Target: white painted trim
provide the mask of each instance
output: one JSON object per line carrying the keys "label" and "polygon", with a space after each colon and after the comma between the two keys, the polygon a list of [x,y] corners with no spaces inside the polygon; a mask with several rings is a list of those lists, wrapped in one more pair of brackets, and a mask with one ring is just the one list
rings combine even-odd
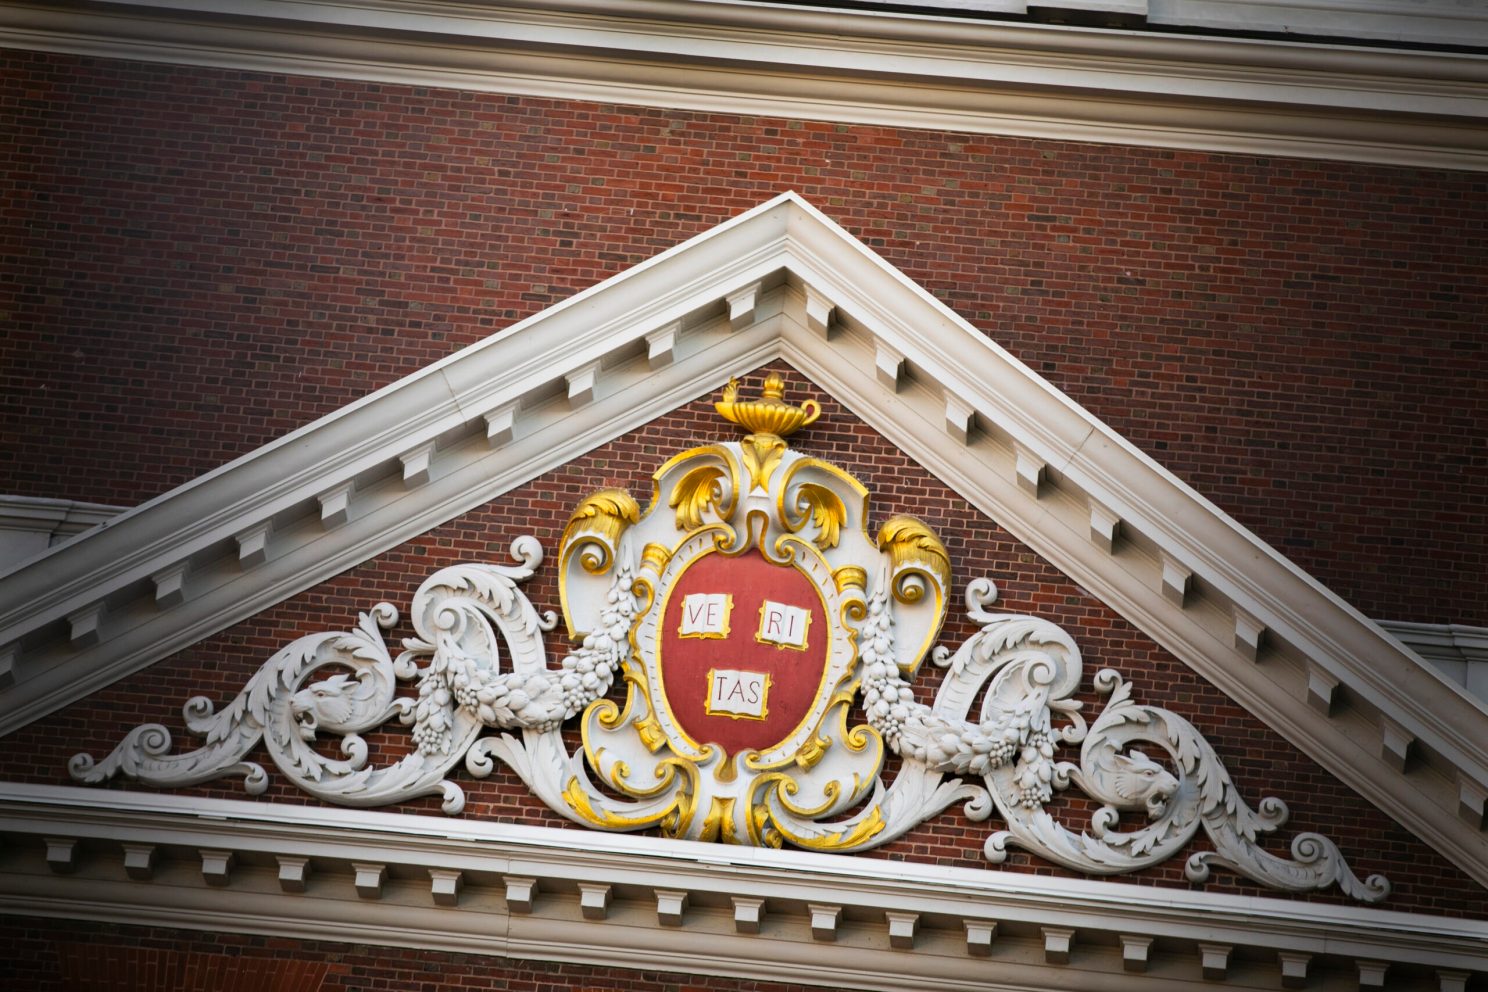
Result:
{"label": "white painted trim", "polygon": [[70,500],[10,495],[0,495],[0,529],[43,530],[54,537],[74,535],[106,522],[124,511],[124,507]]}
{"label": "white painted trim", "polygon": [[826,11],[729,0],[632,0],[622,12],[599,0],[489,4],[379,0],[342,4],[304,0],[117,0],[83,19],[63,4],[34,0],[0,7],[0,46],[547,97],[1033,137],[1481,170],[1488,167],[1488,74],[1481,59],[1468,55],[1077,28],[855,10]]}
{"label": "white painted trim", "polygon": [[1264,32],[1299,35],[1458,46],[1482,46],[1488,43],[1488,13],[1481,4],[1459,0],[1305,0],[1148,0],[1148,24],[1178,27],[1199,27],[1217,30]]}
{"label": "white painted trim", "polygon": [[[961,495],[1480,882],[1488,883],[1488,836],[1457,814],[1463,788],[1488,782],[1488,712],[1352,608],[1167,472],[794,194],[784,195],[116,519],[111,525],[0,580],[0,649],[19,641],[10,687],[0,690],[0,728],[7,732],[486,501],[722,384],[729,376],[780,356],[918,460]],[[60,621],[104,599],[110,603],[95,647],[71,646]],[[358,481],[349,522],[328,531],[320,523],[319,495],[352,478]],[[157,609],[151,576],[189,558],[193,564],[182,604]],[[401,454],[440,438],[428,482],[411,490],[402,486]],[[240,570],[234,537],[273,519],[261,565]],[[673,362],[653,370],[646,359],[646,336],[680,322]],[[1122,522],[1114,554],[1089,539],[1092,500]],[[1235,646],[1235,607],[1267,630],[1257,660]],[[811,328],[804,285],[831,301],[837,318],[829,339]],[[519,401],[510,442],[491,449],[484,415]],[[753,324],[734,329],[725,300],[757,282]],[[1401,772],[1382,743],[1386,732],[1410,735],[1420,759]],[[1161,591],[1164,560],[1192,573],[1192,587],[1180,604]],[[1036,496],[1015,481],[1017,450],[1049,468]],[[566,401],[569,375],[596,367],[592,401],[575,408]],[[879,340],[903,358],[905,373],[886,389],[876,369]],[[1308,704],[1309,688],[1333,682],[1345,689],[1326,717]],[[947,409],[966,433],[947,434]]]}
{"label": "white painted trim", "polygon": [[[1221,0],[1044,0],[1033,5],[1047,12],[1122,15],[1137,22],[1174,29],[1203,28],[1218,31],[1268,33],[1338,39],[1452,46],[1482,46],[1488,42],[1488,10],[1470,0]],[[912,7],[924,13],[955,12],[1027,15],[1031,4],[1025,0],[914,0]],[[891,5],[899,0],[856,0],[861,3]]]}
{"label": "white painted trim", "polygon": [[1427,660],[1457,661],[1476,664],[1488,664],[1488,628],[1461,624],[1431,624],[1401,621],[1379,621],[1380,627]]}
{"label": "white painted trim", "polygon": [[[635,966],[628,942],[648,931],[669,955],[646,966],[707,974],[745,974],[742,968],[813,955],[822,971],[790,977],[812,983],[888,989],[910,988],[913,977],[949,976],[952,988],[1043,988],[1057,982],[1111,990],[1181,989],[1201,975],[1204,945],[1231,946],[1265,958],[1325,954],[1348,969],[1358,958],[1404,966],[1488,970],[1488,922],[1318,903],[777,850],[599,834],[515,824],[112,791],[105,807],[94,789],[0,784],[0,818],[18,842],[0,874],[0,911],[195,928],[222,929]],[[1160,973],[1125,975],[1123,941],[1157,940],[1167,956]],[[149,866],[149,885],[123,881],[119,867],[140,844],[172,853]],[[980,945],[1024,981],[989,986],[990,973],[968,966]],[[1046,971],[1045,948],[1051,934],[1077,966],[1057,972]],[[912,952],[887,953],[896,917],[902,946],[909,916],[916,920]],[[768,927],[759,935],[758,914],[766,901]],[[46,865],[48,856],[67,876],[59,879]],[[443,872],[444,888],[430,882],[432,872]],[[308,877],[301,869],[312,858],[318,870]]]}
{"label": "white painted trim", "polygon": [[63,541],[109,521],[124,511],[124,507],[70,500],[0,494],[0,575],[11,571]]}
{"label": "white painted trim", "polygon": [[1458,624],[1433,624],[1399,621],[1379,621],[1381,628],[1431,665],[1447,679],[1464,687],[1467,692],[1488,706],[1488,628]]}

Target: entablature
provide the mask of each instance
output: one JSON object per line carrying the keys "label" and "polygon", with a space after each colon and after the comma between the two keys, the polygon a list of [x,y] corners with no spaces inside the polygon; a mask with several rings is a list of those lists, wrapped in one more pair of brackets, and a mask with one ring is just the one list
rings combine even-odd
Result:
{"label": "entablature", "polygon": [[[635,0],[620,10],[602,0],[492,4],[374,0],[345,4],[272,0],[114,0],[93,4],[85,18],[63,0],[31,0],[0,7],[0,46],[130,59],[692,110],[1082,141],[1477,170],[1488,168],[1488,70],[1479,55],[1406,46],[1392,48],[1162,31],[1142,32],[861,9],[831,9],[727,0]],[[1488,20],[1461,8],[1428,22],[1460,44],[1486,43]],[[1236,15],[1267,31],[1270,4],[1206,3],[1201,25]],[[1384,22],[1335,3],[1308,7],[1315,20],[1346,17],[1363,28]],[[1162,21],[1175,5],[1154,3],[1146,16]]]}
{"label": "entablature", "polygon": [[21,915],[61,916],[190,929],[211,929],[563,961],[754,978],[766,973],[809,984],[870,989],[1031,989],[1075,986],[1117,992],[1192,988],[1201,978],[1235,990],[1369,985],[1377,975],[1402,992],[1462,992],[1470,975],[1488,970],[1488,923],[1350,907],[999,872],[966,872],[920,864],[590,833],[512,824],[117,792],[103,809],[91,789],[0,785],[0,910]]}

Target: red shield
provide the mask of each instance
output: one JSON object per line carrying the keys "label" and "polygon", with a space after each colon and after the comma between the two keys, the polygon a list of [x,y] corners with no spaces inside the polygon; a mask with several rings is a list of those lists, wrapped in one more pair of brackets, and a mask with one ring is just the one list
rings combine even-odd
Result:
{"label": "red shield", "polygon": [[809,578],[793,566],[772,564],[753,549],[735,558],[709,551],[686,566],[665,597],[658,640],[661,690],[678,725],[696,744],[716,743],[731,755],[746,750],[765,751],[793,735],[823,690],[832,633],[822,596]]}

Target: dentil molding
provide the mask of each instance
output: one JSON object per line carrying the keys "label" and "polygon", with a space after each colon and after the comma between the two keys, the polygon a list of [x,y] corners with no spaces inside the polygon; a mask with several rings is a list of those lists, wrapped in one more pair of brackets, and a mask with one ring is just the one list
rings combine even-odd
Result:
{"label": "dentil molding", "polygon": [[640,958],[656,969],[757,979],[763,973],[806,984],[875,989],[1031,990],[1076,987],[1111,992],[1193,989],[1202,978],[1228,988],[1356,987],[1361,974],[1383,973],[1402,992],[1460,992],[1471,975],[1488,972],[1488,923],[1384,910],[881,860],[601,833],[587,833],[580,845],[571,830],[463,819],[118,792],[102,807],[93,789],[3,784],[0,799],[6,857],[0,861],[0,912],[248,933],[629,967]]}

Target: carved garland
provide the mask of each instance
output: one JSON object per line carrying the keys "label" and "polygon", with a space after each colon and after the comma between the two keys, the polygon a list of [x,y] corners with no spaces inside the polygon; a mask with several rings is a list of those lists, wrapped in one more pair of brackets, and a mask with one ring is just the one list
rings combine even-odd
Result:
{"label": "carved garland", "polygon": [[[343,805],[372,807],[438,793],[448,814],[463,810],[464,792],[447,776],[459,760],[477,778],[504,761],[552,809],[577,822],[609,831],[658,827],[666,836],[850,852],[885,844],[959,800],[973,821],[999,814],[1006,827],[987,836],[985,854],[999,864],[1013,845],[1079,872],[1102,875],[1134,871],[1169,859],[1203,830],[1213,848],[1190,856],[1185,874],[1199,883],[1218,865],[1278,889],[1297,891],[1337,885],[1354,899],[1378,903],[1390,890],[1383,876],[1357,879],[1332,841],[1312,832],[1295,837],[1289,860],[1263,850],[1259,838],[1285,824],[1286,805],[1268,796],[1254,810],[1240,797],[1216,753],[1188,721],[1169,710],[1134,702],[1131,684],[1109,668],[1094,676],[1105,707],[1088,726],[1073,695],[1082,677],[1080,653],[1066,631],[1040,618],[987,612],[997,593],[991,580],[977,579],[966,588],[967,615],[982,627],[954,653],[934,645],[944,616],[951,566],[941,541],[919,520],[898,516],[869,536],[866,490],[843,471],[790,450],[784,437],[817,419],[816,404],[791,408],[774,376],[759,401],[740,402],[732,382],[718,410],[752,432],[741,442],[693,448],[662,466],[647,514],[623,490],[603,490],[580,503],[564,532],[560,554],[560,596],[569,633],[581,643],[552,669],[541,638],[558,617],[539,613],[519,588],[542,562],[542,549],[532,536],[512,543],[517,565],[463,564],[441,569],[424,582],[412,601],[413,636],[395,660],[382,637],[399,614],[386,602],[361,615],[356,630],[303,636],[272,656],[224,710],[196,696],[183,709],[187,729],[204,740],[197,750],[172,755],[170,733],[158,723],[138,726],[102,762],[80,753],[68,765],[74,779],[97,784],[118,774],[154,786],[185,786],[240,773],[250,795],[264,791],[268,773],[247,757],[261,742],[282,774],[313,796]],[[831,620],[820,691],[800,724],[776,744],[735,754],[695,742],[672,711],[661,663],[663,593],[704,556],[757,556],[815,586]],[[372,768],[363,734],[395,718],[411,727],[416,749],[394,765]],[[1102,804],[1079,833],[1056,821],[1045,807],[1071,785]],[[925,655],[948,669],[932,706],[915,702],[909,680]],[[559,728],[578,716],[585,744],[570,754]],[[899,772],[887,786],[881,775],[884,747],[903,758]],[[328,757],[315,747],[322,735],[339,735],[339,757]],[[623,706],[606,698],[619,674],[626,684]],[[416,699],[396,695],[399,682],[416,683]],[[1060,758],[1079,744],[1078,763]]]}

